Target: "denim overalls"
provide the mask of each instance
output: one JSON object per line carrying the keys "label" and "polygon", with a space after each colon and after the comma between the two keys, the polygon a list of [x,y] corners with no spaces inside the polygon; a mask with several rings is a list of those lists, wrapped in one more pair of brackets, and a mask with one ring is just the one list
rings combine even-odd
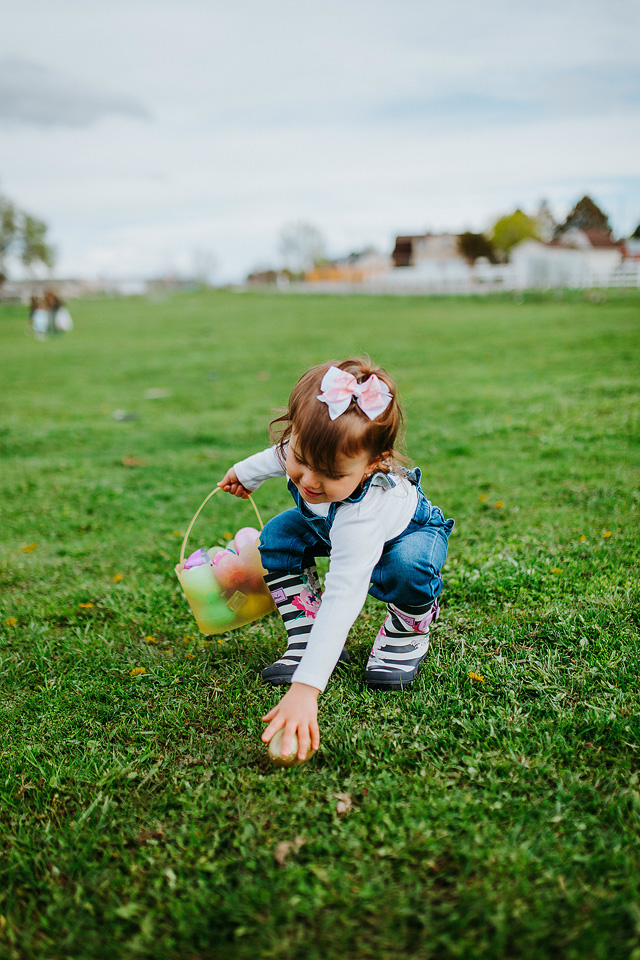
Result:
{"label": "denim overalls", "polygon": [[[412,606],[423,607],[436,599],[444,586],[439,573],[446,559],[449,536],[454,525],[453,519],[445,519],[441,510],[429,502],[420,486],[421,471],[416,468],[406,473],[404,477],[417,487],[418,503],[412,519],[402,533],[385,544],[380,558],[372,572],[369,594],[379,600],[392,603],[409,612]],[[337,512],[343,504],[356,503],[362,500],[372,484],[388,489],[398,482],[391,474],[375,473],[365,481],[362,489],[343,501],[330,503],[328,517],[320,517],[310,509],[290,479],[287,486],[297,505],[268,521],[261,534],[259,546],[262,562],[269,574],[282,573],[300,574],[314,563],[316,556],[330,556],[330,531]]]}

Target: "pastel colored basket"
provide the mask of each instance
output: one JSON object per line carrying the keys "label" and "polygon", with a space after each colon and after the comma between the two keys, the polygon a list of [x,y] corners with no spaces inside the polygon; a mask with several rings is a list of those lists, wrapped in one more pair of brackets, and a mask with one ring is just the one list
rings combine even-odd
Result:
{"label": "pastel colored basket", "polygon": [[[232,562],[218,566],[208,563],[185,568],[185,553],[187,541],[196,520],[205,505],[221,488],[216,487],[203,501],[190,523],[182,544],[179,563],[175,566],[175,571],[200,631],[207,636],[233,630],[259,619],[276,608],[263,576],[267,571],[263,568],[256,543],[247,543],[229,558]],[[253,499],[249,497],[261,530],[264,525]]]}

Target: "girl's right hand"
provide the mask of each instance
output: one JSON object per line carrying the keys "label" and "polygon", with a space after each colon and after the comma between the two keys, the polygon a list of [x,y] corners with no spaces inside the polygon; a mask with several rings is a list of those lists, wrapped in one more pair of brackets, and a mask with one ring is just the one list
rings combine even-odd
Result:
{"label": "girl's right hand", "polygon": [[251,492],[245,488],[240,482],[234,469],[230,468],[222,479],[222,480],[218,482],[217,486],[229,493],[235,496],[243,499],[247,499]]}

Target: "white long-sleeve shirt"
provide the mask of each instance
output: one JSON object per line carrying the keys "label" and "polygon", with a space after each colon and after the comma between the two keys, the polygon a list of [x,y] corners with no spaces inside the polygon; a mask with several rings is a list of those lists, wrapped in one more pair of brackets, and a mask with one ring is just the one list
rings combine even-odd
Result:
{"label": "white long-sleeve shirt", "polygon": [[[417,504],[417,489],[410,481],[398,475],[392,475],[396,486],[385,488],[372,483],[360,502],[342,504],[337,511],[329,534],[331,543],[330,559],[322,602],[310,632],[306,649],[292,679],[324,690],[342,650],[349,631],[365,602],[373,570],[381,556],[385,544],[403,532],[413,517]],[[276,454],[276,447],[271,447],[233,465],[239,480],[249,491],[255,491],[266,479],[287,475]],[[327,517],[330,504],[306,504],[318,516]]]}

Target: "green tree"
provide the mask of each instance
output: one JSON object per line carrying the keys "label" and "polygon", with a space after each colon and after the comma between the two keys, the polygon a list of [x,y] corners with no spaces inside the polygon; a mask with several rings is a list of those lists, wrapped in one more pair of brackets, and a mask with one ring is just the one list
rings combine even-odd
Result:
{"label": "green tree", "polygon": [[44,222],[19,209],[15,204],[0,194],[0,286],[5,281],[7,274],[7,261],[12,257],[18,258],[23,265],[28,268],[38,263],[51,268],[54,262],[54,250],[46,240],[47,227]]}
{"label": "green tree", "polygon": [[529,216],[518,208],[512,214],[506,215],[498,219],[491,230],[491,239],[495,248],[507,257],[514,246],[525,239],[539,239],[538,225],[535,218]]}

